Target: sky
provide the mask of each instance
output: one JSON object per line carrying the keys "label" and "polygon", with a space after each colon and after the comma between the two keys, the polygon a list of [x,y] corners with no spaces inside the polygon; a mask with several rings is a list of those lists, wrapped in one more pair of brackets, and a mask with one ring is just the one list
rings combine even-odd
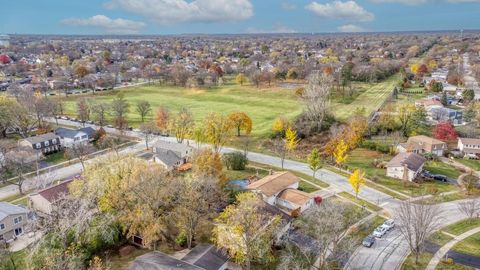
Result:
{"label": "sky", "polygon": [[1,0],[3,10],[0,20],[0,33],[19,34],[174,34],[201,33],[210,34],[275,33],[315,33],[338,32],[370,32],[480,29],[480,0],[297,0]]}

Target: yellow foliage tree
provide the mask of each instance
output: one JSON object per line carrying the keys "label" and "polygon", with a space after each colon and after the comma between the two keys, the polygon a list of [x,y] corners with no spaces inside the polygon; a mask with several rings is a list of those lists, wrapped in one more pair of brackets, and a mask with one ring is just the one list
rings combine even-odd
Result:
{"label": "yellow foliage tree", "polygon": [[412,66],[411,64],[410,70],[413,74],[417,74],[418,68],[419,68],[417,64],[413,64]]}
{"label": "yellow foliage tree", "polygon": [[433,59],[429,61],[427,67],[428,65],[428,69],[430,70],[434,70],[438,68],[438,65],[436,60]]}
{"label": "yellow foliage tree", "polygon": [[282,116],[275,119],[274,123],[273,121],[272,129],[275,134],[280,134],[283,136],[290,125],[288,119]]}
{"label": "yellow foliage tree", "polygon": [[285,149],[288,151],[293,151],[297,147],[299,140],[297,136],[297,132],[290,127],[288,127],[285,134]]}
{"label": "yellow foliage tree", "polygon": [[246,113],[242,112],[232,112],[228,117],[232,123],[232,125],[236,128],[237,132],[237,136],[241,136],[240,135],[241,130],[244,130],[247,135],[251,133],[252,129],[252,121],[251,119]]}
{"label": "yellow foliage tree", "polygon": [[221,114],[217,113],[209,113],[204,120],[203,124],[205,133],[205,138],[206,142],[212,145],[215,151],[215,152],[219,152],[228,139],[231,137],[232,129],[233,125],[229,118]]}
{"label": "yellow foliage tree", "polygon": [[235,79],[236,83],[242,85],[246,83],[247,81],[247,77],[242,73],[241,73],[237,75]]}
{"label": "yellow foliage tree", "polygon": [[196,177],[200,177],[217,179],[221,185],[226,179],[226,177],[223,171],[223,164],[221,156],[219,153],[213,151],[209,148],[203,149],[195,155],[192,162],[193,164],[193,172]]}
{"label": "yellow foliage tree", "polygon": [[364,177],[364,172],[358,169],[357,168],[349,178],[349,182],[353,189],[357,199],[358,197],[358,193],[359,193],[362,186],[365,185],[366,181]]}
{"label": "yellow foliage tree", "polygon": [[347,154],[348,148],[348,146],[342,138],[336,146],[333,154],[335,161],[338,166],[342,166],[346,160],[348,156]]}

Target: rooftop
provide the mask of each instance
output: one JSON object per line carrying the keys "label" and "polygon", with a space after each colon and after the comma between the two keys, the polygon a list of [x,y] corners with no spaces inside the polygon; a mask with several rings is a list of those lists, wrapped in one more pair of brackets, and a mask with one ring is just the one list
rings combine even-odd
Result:
{"label": "rooftop", "polygon": [[7,217],[11,215],[15,215],[19,214],[28,213],[27,209],[24,208],[7,202],[0,202],[0,220],[2,220]]}
{"label": "rooftop", "polygon": [[292,173],[287,171],[288,172],[278,172],[267,176],[259,180],[254,182],[247,186],[247,189],[253,190],[257,190],[266,195],[267,196],[272,196],[283,190],[287,188],[292,184],[300,182],[300,179]]}

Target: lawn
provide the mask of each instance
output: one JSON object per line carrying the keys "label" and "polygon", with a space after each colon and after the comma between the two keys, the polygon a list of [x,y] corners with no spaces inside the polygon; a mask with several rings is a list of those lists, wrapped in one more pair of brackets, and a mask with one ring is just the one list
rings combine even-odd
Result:
{"label": "lawn", "polygon": [[264,176],[268,175],[268,170],[267,170],[260,168],[255,168],[248,166],[243,170],[230,170],[224,169],[225,173],[228,180],[241,180],[246,179],[249,177],[257,175],[260,177],[264,177]]}
{"label": "lawn", "polygon": [[[267,88],[258,88],[248,85],[240,86],[232,83],[228,83],[222,86],[214,87],[207,89],[192,89],[172,86],[160,85],[143,85],[110,92],[93,95],[89,94],[88,96],[93,98],[98,102],[111,102],[116,96],[120,92],[124,94],[126,99],[130,104],[130,111],[127,115],[131,126],[138,127],[141,121],[140,117],[136,111],[135,104],[140,101],[147,100],[152,106],[152,113],[148,118],[148,120],[152,119],[158,107],[165,106],[173,112],[177,111],[183,107],[188,108],[192,113],[196,121],[199,122],[208,114],[212,112],[218,112],[226,114],[236,111],[241,111],[245,112],[252,118],[253,124],[252,134],[255,136],[262,136],[269,133],[274,119],[282,115],[291,119],[298,115],[302,110],[301,105],[293,89]],[[76,100],[80,97],[85,97],[85,95],[76,95],[65,98],[65,106],[67,114],[72,116],[76,116]]]}
{"label": "lawn", "polygon": [[480,226],[480,218],[479,218],[471,220],[472,219],[465,219],[450,225],[442,229],[444,231],[452,234],[457,236],[461,234],[477,227]]}
{"label": "lawn", "polygon": [[451,236],[445,234],[440,231],[436,231],[436,232],[429,236],[428,240],[440,246],[442,246],[446,244],[453,239]]}
{"label": "lawn", "polygon": [[[410,183],[404,184],[402,180],[392,178],[386,176],[386,169],[378,168],[373,165],[374,160],[388,162],[392,157],[391,155],[385,154],[376,151],[360,148],[358,148],[349,153],[346,164],[350,169],[354,169],[358,168],[364,171],[367,177],[371,180],[376,179],[376,184],[381,185],[410,196],[419,196],[427,194],[433,194],[456,190],[459,188],[454,185],[436,181],[426,182],[420,184],[414,183]],[[443,172],[448,173],[452,176],[453,175],[452,168],[446,166],[450,166],[446,164],[444,165],[432,162],[432,168],[438,172]],[[368,185],[374,188],[376,187],[370,183]]]}
{"label": "lawn", "polygon": [[374,111],[378,110],[391,94],[393,89],[399,80],[399,76],[395,75],[384,81],[379,83],[373,83],[365,84],[358,83],[353,86],[363,89],[362,88],[366,89],[351,102],[332,102],[332,106],[331,108],[336,118],[342,121],[348,120],[349,117],[352,116],[356,108],[365,108],[367,116]]}
{"label": "lawn", "polygon": [[64,162],[68,160],[69,159],[65,158],[65,154],[62,150],[62,152],[53,153],[45,156],[45,160],[43,160],[49,164],[49,165],[53,165],[58,164]]}
{"label": "lawn", "polygon": [[299,190],[303,191],[307,193],[311,193],[319,190],[320,189],[316,187],[305,181],[301,181],[299,184],[298,190]]}
{"label": "lawn", "polygon": [[359,198],[357,198],[353,195],[347,192],[340,192],[338,195],[347,199],[359,205],[362,205],[373,211],[378,211],[382,210],[382,208],[376,205]]}
{"label": "lawn", "polygon": [[480,162],[479,160],[465,159],[457,159],[454,161],[456,161],[476,171],[480,171]]}
{"label": "lawn", "polygon": [[108,263],[109,263],[110,269],[121,270],[127,270],[131,263],[135,258],[144,254],[150,252],[150,250],[142,249],[136,249],[130,254],[126,256],[122,257],[121,258],[118,254],[112,256],[107,259]]}
{"label": "lawn", "polygon": [[428,161],[426,165],[425,164],[425,169],[429,171],[433,174],[439,174],[447,176],[449,178],[453,179],[457,179],[461,174],[461,172],[459,171],[454,167],[448,164],[438,161]]}
{"label": "lawn", "polygon": [[455,251],[475,256],[480,256],[480,233],[477,233],[467,238],[456,244],[453,248]]}
{"label": "lawn", "polygon": [[403,270],[424,270],[432,258],[433,254],[425,252],[420,254],[419,260],[418,264],[415,264],[415,258],[413,254],[411,253],[408,255],[406,259],[402,265],[400,269]]}

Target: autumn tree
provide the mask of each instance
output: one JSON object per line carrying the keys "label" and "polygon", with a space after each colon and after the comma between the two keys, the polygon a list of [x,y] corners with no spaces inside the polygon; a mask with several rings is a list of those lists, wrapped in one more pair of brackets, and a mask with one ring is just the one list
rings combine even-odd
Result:
{"label": "autumn tree", "polygon": [[401,105],[397,108],[398,115],[397,113],[397,119],[400,124],[400,130],[404,136],[409,136],[413,132],[423,125],[426,119],[427,113],[423,107],[416,108],[415,105],[409,104]]}
{"label": "autumn tree", "polygon": [[361,188],[366,184],[366,181],[364,177],[364,172],[358,169],[356,169],[350,176],[349,178],[349,182],[355,193],[356,198],[358,198],[358,193],[359,193]]}
{"label": "autumn tree", "polygon": [[243,87],[243,84],[247,83],[247,78],[243,73],[239,73],[236,77],[235,79],[236,83],[242,85]]}
{"label": "autumn tree", "polygon": [[347,153],[348,149],[348,146],[343,139],[341,139],[336,146],[333,154],[335,161],[335,162],[338,166],[342,167],[348,157]]}
{"label": "autumn tree", "polygon": [[289,120],[285,117],[284,116],[280,116],[275,119],[272,125],[272,130],[274,133],[274,134],[278,136],[279,135],[283,138],[287,129],[291,125]]}
{"label": "autumn tree", "polygon": [[307,161],[310,169],[311,169],[313,173],[313,177],[315,180],[315,176],[316,172],[322,168],[322,160],[321,155],[318,149],[316,148],[314,148],[310,153],[307,158]]}
{"label": "autumn tree", "polygon": [[228,117],[233,125],[237,131],[237,136],[241,136],[240,135],[241,130],[244,130],[247,135],[251,133],[252,127],[252,121],[251,119],[246,113],[242,112],[231,112]]}
{"label": "autumn tree", "polygon": [[221,156],[218,152],[213,151],[209,148],[203,148],[194,155],[192,162],[193,169],[193,173],[195,177],[204,178],[209,178],[216,179],[221,185],[227,179],[223,171],[223,162]]}
{"label": "autumn tree", "polygon": [[144,122],[145,118],[151,111],[151,106],[149,102],[144,100],[139,102],[136,105],[136,110],[140,116],[141,118],[142,123]]}
{"label": "autumn tree", "polygon": [[84,127],[85,125],[85,121],[90,120],[91,111],[90,100],[86,98],[81,98],[77,100],[76,104],[77,110],[77,114],[78,118],[82,121]]}
{"label": "autumn tree", "polygon": [[112,110],[112,112],[114,119],[115,126],[119,128],[121,130],[125,129],[127,126],[127,122],[126,115],[129,111],[130,105],[125,98],[123,94],[119,93],[113,100],[111,104]]}
{"label": "autumn tree", "polygon": [[166,131],[168,128],[168,127],[170,120],[170,113],[167,107],[161,106],[157,111],[155,120],[156,122],[157,127],[162,131]]}
{"label": "autumn tree", "polygon": [[263,203],[259,197],[253,193],[239,193],[236,198],[236,204],[229,205],[215,220],[215,226],[213,230],[213,241],[217,247],[226,250],[229,255],[235,262],[244,266],[247,270],[251,269],[252,262],[267,263],[272,262],[274,258],[273,254],[272,245],[280,220],[279,216],[272,216],[262,208]]}
{"label": "autumn tree", "polygon": [[183,143],[183,142],[187,136],[191,134],[191,133],[194,129],[194,120],[191,111],[186,108],[181,108],[178,113],[174,114],[171,119],[169,124],[170,128],[174,133],[178,143]]}
{"label": "autumn tree", "polygon": [[293,152],[291,151],[295,150],[298,144],[299,140],[297,136],[297,132],[290,127],[288,127],[285,133],[285,138],[278,138],[274,140],[273,145],[273,149],[280,158],[281,163],[281,167],[283,170],[284,166],[284,162],[287,154]]}
{"label": "autumn tree", "polygon": [[447,121],[448,122],[442,122],[437,124],[432,131],[433,137],[439,140],[452,142],[450,141],[456,141],[458,137],[458,134],[453,125],[451,122]]}
{"label": "autumn tree", "polygon": [[464,91],[463,89],[462,96],[463,98],[466,103],[468,103],[474,100],[475,98],[475,93],[473,89],[465,89]]}
{"label": "autumn tree", "polygon": [[206,142],[213,146],[214,151],[218,153],[227,141],[231,136],[233,126],[231,120],[227,117],[221,114],[217,113],[211,113],[206,116],[203,122],[204,132],[205,130]]}

